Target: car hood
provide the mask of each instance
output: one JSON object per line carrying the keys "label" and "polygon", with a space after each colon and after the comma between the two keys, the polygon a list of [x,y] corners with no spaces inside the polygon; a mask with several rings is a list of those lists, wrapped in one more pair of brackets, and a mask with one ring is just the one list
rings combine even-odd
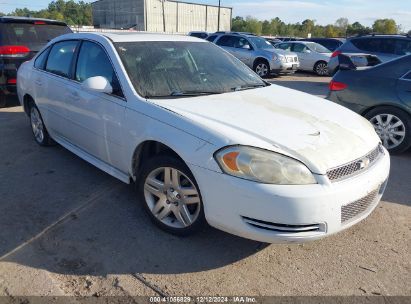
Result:
{"label": "car hood", "polygon": [[[349,110],[327,100],[297,91],[273,85],[265,88],[215,95],[191,98],[163,99],[154,99],[149,101],[185,117],[192,121],[196,127],[184,130],[196,136],[219,146],[239,144],[258,147],[286,154],[302,161],[316,174],[325,174],[328,169],[344,164],[364,156],[378,145],[379,139],[370,123],[360,116]],[[200,131],[196,126],[201,126]]]}

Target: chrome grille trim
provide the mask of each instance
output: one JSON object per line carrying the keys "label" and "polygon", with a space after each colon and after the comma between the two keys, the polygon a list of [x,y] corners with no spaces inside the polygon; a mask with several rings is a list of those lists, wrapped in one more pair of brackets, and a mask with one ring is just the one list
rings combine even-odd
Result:
{"label": "chrome grille trim", "polygon": [[[360,173],[374,165],[379,158],[384,155],[384,151],[380,143],[376,148],[364,156],[347,164],[337,167],[331,169],[327,171],[327,176],[331,182],[336,182],[351,177]],[[365,162],[365,160],[369,164],[365,167],[361,167],[361,162]]]}
{"label": "chrome grille trim", "polygon": [[341,223],[344,223],[352,219],[362,215],[365,211],[366,212],[375,201],[379,192],[379,188],[371,192],[366,196],[358,200],[348,204],[341,207]]}
{"label": "chrome grille trim", "polygon": [[245,222],[250,225],[257,228],[273,231],[285,233],[291,233],[314,232],[319,232],[324,231],[323,225],[319,224],[303,225],[292,225],[273,223],[259,220],[247,217],[242,217]]}

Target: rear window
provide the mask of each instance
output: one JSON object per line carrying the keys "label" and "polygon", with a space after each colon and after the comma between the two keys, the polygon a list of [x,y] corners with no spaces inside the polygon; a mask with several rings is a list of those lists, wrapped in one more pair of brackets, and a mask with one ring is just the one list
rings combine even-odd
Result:
{"label": "rear window", "polygon": [[70,33],[71,31],[68,27],[63,25],[45,24],[16,23],[3,23],[1,29],[1,33],[5,40],[3,43],[13,45],[46,44],[54,38],[63,34]]}
{"label": "rear window", "polygon": [[355,39],[351,41],[353,45],[359,49],[360,50],[370,52],[378,52],[380,51],[381,39],[375,38],[362,38],[360,39]]}

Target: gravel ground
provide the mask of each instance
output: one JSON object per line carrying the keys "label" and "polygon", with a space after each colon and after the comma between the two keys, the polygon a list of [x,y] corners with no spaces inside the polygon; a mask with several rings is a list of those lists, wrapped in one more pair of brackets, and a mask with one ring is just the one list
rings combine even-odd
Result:
{"label": "gravel ground", "polygon": [[[256,296],[265,295],[384,295],[411,295],[410,247],[411,231],[411,152],[392,157],[391,179],[382,203],[370,217],[353,228],[327,239],[303,245],[269,245],[243,239],[210,228],[190,238],[178,238],[164,233],[153,226],[143,212],[132,186],[125,185],[90,165],[61,147],[41,148],[33,141],[28,120],[19,107],[0,109],[0,236],[0,296],[67,295],[83,296],[192,295],[208,296],[219,295],[235,296],[240,295]],[[306,74],[270,79],[274,83],[294,88],[320,96],[326,96],[328,79]]]}

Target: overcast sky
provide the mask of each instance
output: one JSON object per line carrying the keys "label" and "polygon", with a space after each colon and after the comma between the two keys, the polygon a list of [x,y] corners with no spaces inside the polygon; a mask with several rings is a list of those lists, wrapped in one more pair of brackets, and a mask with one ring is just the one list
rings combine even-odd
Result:
{"label": "overcast sky", "polygon": [[[301,22],[308,18],[316,20],[318,24],[326,24],[333,23],[340,17],[347,17],[351,23],[358,21],[365,25],[371,26],[375,19],[384,18],[394,18],[398,24],[402,25],[404,30],[411,30],[411,0],[323,0],[264,0],[260,1],[242,0],[222,0],[222,5],[226,6],[230,6],[234,8],[234,16],[245,16],[250,15],[262,19],[269,19],[279,16],[284,22]],[[13,11],[17,7],[27,7],[34,10],[38,10],[46,7],[50,0],[0,0],[0,11],[7,12]],[[186,2],[193,2],[213,4],[218,4],[218,0],[189,0]]]}

